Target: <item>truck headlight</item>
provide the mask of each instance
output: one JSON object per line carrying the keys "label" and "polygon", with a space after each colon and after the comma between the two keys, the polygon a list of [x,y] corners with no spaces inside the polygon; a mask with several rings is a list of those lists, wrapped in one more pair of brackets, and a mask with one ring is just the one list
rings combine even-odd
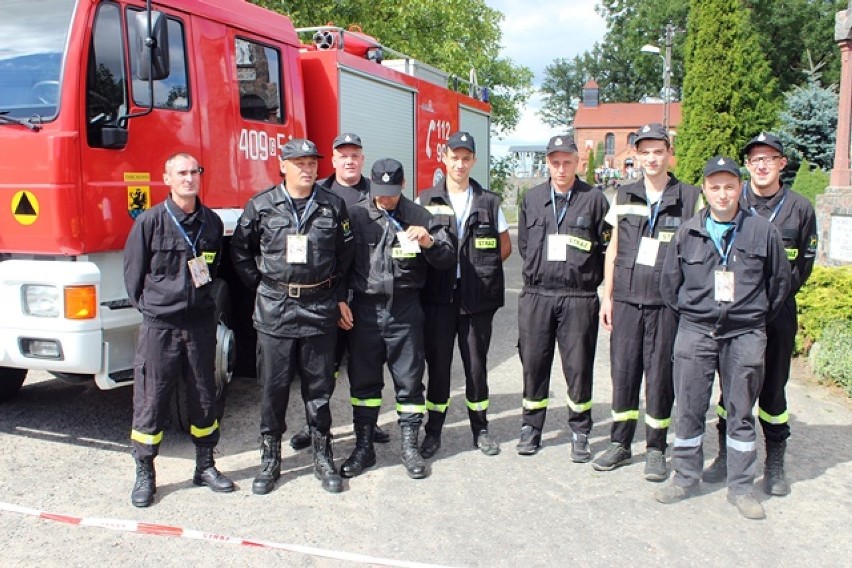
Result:
{"label": "truck headlight", "polygon": [[46,285],[24,285],[22,288],[22,296],[23,310],[25,314],[38,317],[59,317],[61,309],[61,301],[59,291],[56,286]]}

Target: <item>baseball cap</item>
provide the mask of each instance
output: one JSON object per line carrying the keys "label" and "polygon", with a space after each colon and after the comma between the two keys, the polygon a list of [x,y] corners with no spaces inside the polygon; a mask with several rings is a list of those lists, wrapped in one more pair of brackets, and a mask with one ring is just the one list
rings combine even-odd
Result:
{"label": "baseball cap", "polygon": [[344,145],[352,145],[363,148],[362,142],[360,137],[356,134],[352,133],[340,133],[333,141],[333,149],[337,148]]}
{"label": "baseball cap", "polygon": [[371,174],[371,185],[370,192],[372,196],[381,197],[392,197],[400,195],[404,180],[404,173],[402,164],[396,160],[387,158],[378,160],[373,164]]}
{"label": "baseball cap", "polygon": [[475,142],[473,137],[468,132],[460,131],[450,135],[447,142],[447,147],[454,150],[460,148],[466,149],[475,154]]}
{"label": "baseball cap", "polygon": [[576,153],[578,152],[578,148],[574,140],[571,136],[563,135],[559,135],[551,138],[548,143],[546,149],[546,155],[549,155],[554,152],[565,152]]}
{"label": "baseball cap", "polygon": [[773,148],[779,151],[783,156],[784,152],[783,145],[778,137],[770,133],[761,132],[761,133],[750,140],[743,149],[743,155],[747,155],[752,147],[759,145],[765,145]]}
{"label": "baseball cap", "polygon": [[643,140],[662,140],[668,142],[669,138],[666,128],[662,124],[656,123],[650,123],[639,128],[635,133],[634,146]]}
{"label": "baseball cap", "polygon": [[736,161],[730,158],[717,155],[710,159],[705,166],[703,172],[704,178],[714,174],[724,172],[736,175],[739,179],[741,176],[740,168]]}
{"label": "baseball cap", "polygon": [[306,157],[313,157],[320,158],[324,157],[319,152],[316,144],[309,140],[296,138],[289,141],[281,147],[279,158],[285,160]]}

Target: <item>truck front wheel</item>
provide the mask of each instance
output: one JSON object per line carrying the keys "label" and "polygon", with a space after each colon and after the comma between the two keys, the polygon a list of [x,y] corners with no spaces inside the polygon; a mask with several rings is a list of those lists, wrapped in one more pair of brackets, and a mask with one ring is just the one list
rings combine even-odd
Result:
{"label": "truck front wheel", "polygon": [[21,369],[4,367],[0,367],[0,402],[4,402],[13,398],[17,395],[25,380],[28,370],[26,369]]}

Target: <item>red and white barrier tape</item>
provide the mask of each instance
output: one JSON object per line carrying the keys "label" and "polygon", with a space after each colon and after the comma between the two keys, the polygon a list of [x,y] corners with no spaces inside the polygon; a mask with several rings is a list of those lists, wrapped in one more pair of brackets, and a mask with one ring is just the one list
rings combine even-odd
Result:
{"label": "red and white barrier tape", "polygon": [[146,534],[150,535],[175,537],[251,547],[277,549],[312,556],[322,557],[349,562],[404,568],[439,568],[438,565],[373,557],[365,555],[323,549],[293,544],[288,544],[235,537],[173,526],[118,519],[84,518],[65,514],[48,512],[0,502],[0,510],[78,526],[95,527],[111,530]]}

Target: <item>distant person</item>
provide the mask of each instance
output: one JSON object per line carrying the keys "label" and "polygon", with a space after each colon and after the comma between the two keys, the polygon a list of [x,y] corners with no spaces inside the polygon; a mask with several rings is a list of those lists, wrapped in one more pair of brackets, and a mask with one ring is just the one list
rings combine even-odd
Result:
{"label": "distant person", "polygon": [[556,343],[559,347],[564,375],[568,386],[568,421],[572,436],[571,460],[575,462],[590,461],[589,435],[592,427],[591,409],[594,359],[597,340],[599,303],[597,289],[603,279],[605,249],[612,231],[605,218],[609,209],[608,199],[576,176],[579,159],[576,143],[570,136],[554,136],[546,146],[546,158],[550,179],[526,192],[521,206],[518,224],[518,248],[523,261],[523,287],[518,300],[519,353],[523,368],[523,413],[521,433],[516,449],[520,455],[532,455],[538,451],[549,401],[551,370]]}
{"label": "distant person", "polygon": [[497,455],[501,448],[488,430],[487,411],[490,403],[487,376],[487,357],[492,335],[492,324],[496,310],[504,304],[505,285],[502,262],[511,255],[511,240],[499,196],[482,188],[470,175],[476,161],[475,140],[469,132],[454,132],[448,139],[442,157],[448,175],[435,186],[420,193],[418,200],[453,239],[458,249],[458,262],[449,269],[439,270],[430,266],[422,295],[425,318],[425,343],[428,378],[427,400],[428,420],[420,453],[426,459],[432,458],[441,446],[441,435],[450,401],[451,367],[456,336],[466,378],[465,398],[474,446],[487,455]]}
{"label": "distant person", "polygon": [[131,229],[124,248],[124,279],[130,302],[143,315],[134,363],[133,422],[131,433],[132,450],[136,463],[136,480],[131,495],[131,503],[137,507],[148,507],[153,503],[156,490],[154,460],[158,454],[163,435],[164,424],[177,380],[187,383],[187,401],[191,435],[196,451],[196,465],[192,483],[207,486],[218,493],[234,491],[234,483],[216,469],[213,456],[220,434],[217,412],[215,373],[216,330],[215,303],[210,291],[219,266],[224,230],[222,220],[199,200],[202,170],[194,156],[180,151],[166,159],[163,180],[170,190],[166,200],[139,215]]}
{"label": "distant person", "polygon": [[741,515],[749,519],[763,519],[765,511],[753,492],[757,451],[753,411],[764,380],[764,358],[767,345],[766,326],[778,314],[789,294],[791,275],[780,232],[766,219],[740,208],[741,184],[739,165],[730,158],[716,156],[708,161],[704,169],[703,191],[709,206],[679,228],[668,248],[661,280],[661,291],[664,302],[681,316],[674,347],[674,379],[677,413],[672,463],[675,473],[672,484],[658,490],[654,496],[658,502],[669,504],[696,495],[702,475],[705,422],[715,375],[719,375],[728,420],[726,436],[728,501],[736,506]]}
{"label": "distant person", "polygon": [[[743,151],[750,179],[744,186],[740,203],[741,208],[766,218],[780,230],[792,273],[792,284],[788,295],[777,317],[767,324],[766,372],[758,403],[758,417],[765,437],[766,457],[764,468],[764,490],[768,495],[782,496],[790,493],[790,486],[784,474],[784,459],[790,431],[785,389],[790,373],[790,365],[798,326],[795,296],[811,274],[818,246],[816,215],[809,201],[781,182],[780,176],[787,163],[781,141],[771,133],[760,133],[748,142]],[[718,406],[719,455],[703,474],[702,479],[707,482],[719,482],[725,480],[727,473],[726,420],[724,400],[720,399]]]}

